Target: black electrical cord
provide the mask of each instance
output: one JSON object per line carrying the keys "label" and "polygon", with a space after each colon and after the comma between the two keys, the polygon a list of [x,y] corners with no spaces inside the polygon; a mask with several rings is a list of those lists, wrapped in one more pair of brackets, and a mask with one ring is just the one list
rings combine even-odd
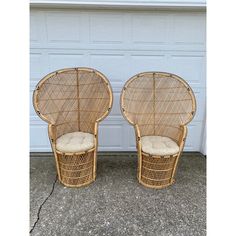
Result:
{"label": "black electrical cord", "polygon": [[51,192],[50,193],[40,206],[37,213],[37,219],[34,224],[32,228],[29,233],[31,234],[33,231],[40,218],[40,212],[42,208],[42,207],[46,202],[52,194],[54,190],[55,186],[56,183],[58,178],[57,179],[57,174],[55,180],[56,181],[54,181]]}

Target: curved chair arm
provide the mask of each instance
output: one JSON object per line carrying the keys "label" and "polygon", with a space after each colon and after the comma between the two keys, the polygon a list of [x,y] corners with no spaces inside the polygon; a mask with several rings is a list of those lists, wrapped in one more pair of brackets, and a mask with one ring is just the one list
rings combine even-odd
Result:
{"label": "curved chair arm", "polygon": [[94,125],[94,132],[95,138],[97,136],[98,132],[98,123],[100,122],[96,121]]}
{"label": "curved chair arm", "polygon": [[184,125],[183,127],[181,124],[180,129],[180,135],[179,137],[178,144],[179,145],[181,152],[182,150],[183,149],[187,134],[187,126]]}
{"label": "curved chair arm", "polygon": [[141,158],[142,156],[141,151],[142,153],[141,148],[141,137],[140,130],[137,124],[134,125],[136,140],[136,146],[138,153],[138,176],[137,176],[139,180],[141,177]]}
{"label": "curved chair arm", "polygon": [[100,122],[96,121],[94,125],[94,137],[96,145],[97,145],[98,135],[98,123]]}
{"label": "curved chair arm", "polygon": [[55,143],[56,139],[57,139],[56,130],[56,126],[53,124],[48,124],[48,134],[51,142],[54,143]]}
{"label": "curved chair arm", "polygon": [[57,172],[59,180],[61,181],[61,174],[59,165],[58,158],[56,151],[56,137],[57,139],[56,132],[56,126],[54,124],[50,124],[49,122],[48,127],[48,135],[50,140],[51,146],[53,151],[56,164]]}
{"label": "curved chair arm", "polygon": [[141,143],[141,140],[140,142],[141,137],[140,130],[137,124],[134,125],[136,139],[136,143],[137,149],[139,145],[140,147]]}

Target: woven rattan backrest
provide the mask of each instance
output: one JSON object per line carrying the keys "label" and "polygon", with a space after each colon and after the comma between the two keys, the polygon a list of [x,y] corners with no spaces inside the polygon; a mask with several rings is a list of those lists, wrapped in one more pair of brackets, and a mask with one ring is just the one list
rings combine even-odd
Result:
{"label": "woven rattan backrest", "polygon": [[196,103],[194,93],[188,84],[181,78],[173,74],[161,72],[145,72],[137,75],[128,80],[123,88],[121,96],[121,109],[124,116],[132,125],[137,124],[139,127],[141,135],[159,135],[168,136],[174,139],[178,140],[178,130],[180,126],[186,124],[192,120],[196,109]]}
{"label": "woven rattan backrest", "polygon": [[94,125],[96,121],[100,121],[108,115],[112,105],[112,92],[110,84],[104,75],[94,69],[86,68],[71,68],[69,69],[63,69],[52,73],[43,78],[38,84],[34,93],[34,106],[36,111],[40,117],[49,123],[57,125],[57,136],[70,132],[79,131],[90,132],[91,134],[94,130]]}

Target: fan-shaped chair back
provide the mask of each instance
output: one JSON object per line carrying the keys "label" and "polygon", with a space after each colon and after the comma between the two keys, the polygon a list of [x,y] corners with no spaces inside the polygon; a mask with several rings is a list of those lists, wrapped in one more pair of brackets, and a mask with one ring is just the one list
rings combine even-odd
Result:
{"label": "fan-shaped chair back", "polygon": [[40,117],[46,121],[57,126],[57,137],[69,132],[80,131],[93,133],[95,122],[101,120],[107,116],[112,105],[112,91],[109,82],[104,75],[94,69],[86,68],[73,68],[67,69],[59,70],[48,75],[40,81],[34,93],[34,107]]}
{"label": "fan-shaped chair back", "polygon": [[178,141],[179,139],[179,129],[181,125],[185,125],[193,119],[195,113],[196,105],[195,98],[192,90],[188,84],[182,79],[176,75],[162,72],[145,72],[136,75],[126,82],[123,88],[121,98],[121,109],[125,118],[132,124],[138,124],[141,136],[150,135],[155,135],[166,136]]}

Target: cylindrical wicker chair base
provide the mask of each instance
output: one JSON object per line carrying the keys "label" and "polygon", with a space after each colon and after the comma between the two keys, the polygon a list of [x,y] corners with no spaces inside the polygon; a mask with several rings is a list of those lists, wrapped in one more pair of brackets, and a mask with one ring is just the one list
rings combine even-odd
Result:
{"label": "cylindrical wicker chair base", "polygon": [[154,188],[164,188],[174,183],[173,173],[176,163],[176,161],[178,154],[170,156],[151,156],[147,154],[143,153],[142,152],[141,165],[141,171],[139,181],[142,184],[147,187]]}
{"label": "cylindrical wicker chair base", "polygon": [[67,155],[59,153],[57,153],[59,171],[60,171],[59,175],[59,179],[62,184],[68,187],[80,187],[89,184],[95,180],[95,175],[94,170],[95,160],[94,151],[91,151],[84,154],[72,155]]}

